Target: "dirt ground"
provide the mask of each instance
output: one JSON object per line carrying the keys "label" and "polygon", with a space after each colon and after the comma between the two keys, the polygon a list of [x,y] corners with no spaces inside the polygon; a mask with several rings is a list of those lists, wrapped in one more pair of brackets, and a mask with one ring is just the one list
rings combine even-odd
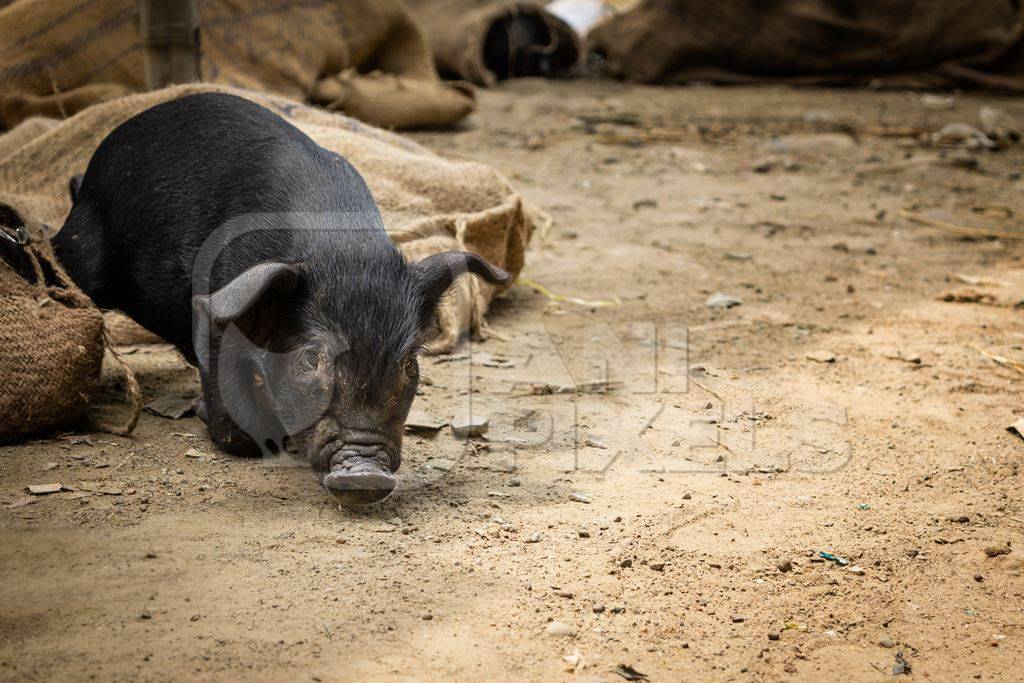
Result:
{"label": "dirt ground", "polygon": [[[773,88],[642,88],[610,83],[521,81],[480,93],[480,113],[460,131],[413,136],[440,154],[489,162],[555,219],[546,236],[535,237],[523,279],[559,295],[619,306],[556,302],[520,283],[492,309],[490,339],[421,364],[426,381],[414,408],[442,421],[468,406],[490,418],[488,437],[464,444],[447,431],[409,433],[398,494],[359,513],[341,509],[304,468],[286,459],[255,461],[216,455],[199,420],[144,416],[134,438],[74,434],[0,450],[0,680],[625,680],[625,664],[653,680],[890,679],[897,672],[937,680],[1014,680],[1024,662],[1022,437],[1007,431],[1022,406],[1024,266],[1021,242],[912,222],[900,210],[957,225],[1011,232],[1020,217],[1024,147],[969,153],[933,144],[929,135],[951,122],[977,123],[981,104],[1024,116],[1024,102],[963,94],[948,101],[913,93]],[[166,346],[127,347],[147,397],[196,393],[195,376]],[[29,498],[23,487],[54,481],[72,490]],[[104,379],[104,409],[118,409],[115,372]],[[727,308],[706,305],[717,292],[742,302]]]}

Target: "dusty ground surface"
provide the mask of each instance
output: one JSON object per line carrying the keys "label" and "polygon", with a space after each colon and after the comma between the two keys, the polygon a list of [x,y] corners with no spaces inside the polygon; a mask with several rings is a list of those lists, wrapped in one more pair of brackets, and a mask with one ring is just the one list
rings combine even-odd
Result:
{"label": "dusty ground surface", "polygon": [[[458,132],[415,136],[443,154],[492,163],[556,220],[545,240],[536,239],[524,277],[560,295],[622,302],[605,308],[555,303],[519,284],[490,316],[496,336],[422,367],[427,383],[414,407],[442,420],[469,403],[491,417],[490,438],[462,444],[447,431],[409,434],[399,494],[361,513],[340,509],[302,467],[216,456],[199,421],[146,415],[130,440],[97,434],[13,445],[0,454],[0,678],[8,680],[509,680],[623,680],[613,669],[626,664],[656,680],[888,679],[900,652],[914,678],[1015,680],[1024,661],[1024,502],[1020,470],[1024,440],[1005,429],[1024,411],[1017,361],[1024,361],[1022,250],[1018,240],[966,236],[904,219],[901,209],[966,226],[1011,230],[1020,210],[1022,148],[976,153],[977,170],[923,139],[949,122],[977,123],[980,104],[991,104],[1024,117],[1024,103],[960,95],[947,110],[917,94],[775,89],[653,89],[610,84],[522,81],[483,93],[475,123]],[[194,375],[164,346],[129,348],[148,397],[196,391]],[[610,380],[611,392],[529,395],[531,382],[586,387]],[[27,498],[23,487],[50,481],[78,490]],[[727,310],[705,305],[717,291],[742,301]],[[116,378],[105,378],[105,402],[116,407]],[[950,292],[975,303],[939,300]],[[821,561],[821,550],[850,562]]]}

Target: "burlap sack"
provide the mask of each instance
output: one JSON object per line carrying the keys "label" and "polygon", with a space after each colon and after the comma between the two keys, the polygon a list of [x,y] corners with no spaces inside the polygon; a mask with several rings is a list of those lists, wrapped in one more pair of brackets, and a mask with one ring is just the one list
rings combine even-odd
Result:
{"label": "burlap sack", "polygon": [[[311,100],[381,126],[402,128],[450,125],[466,116],[476,105],[466,91],[441,84],[422,33],[401,0],[195,0],[200,21],[201,75],[204,81],[275,93],[299,101]],[[63,118],[94,104],[146,90],[137,0],[20,0],[0,8],[0,119],[9,129],[32,114]]]}
{"label": "burlap sack", "polygon": [[588,35],[588,50],[602,57],[609,74],[636,82],[665,83],[704,81],[731,83],[778,81],[793,83],[846,85],[871,83],[882,87],[971,87],[1010,91],[1024,91],[1024,9],[1016,0],[858,0],[852,3],[829,0],[793,0],[786,2],[763,2],[759,0],[644,0],[632,10],[598,25]]}
{"label": "burlap sack", "polygon": [[[408,0],[426,35],[437,66],[442,75],[489,87],[503,78],[533,76],[556,77],[568,74],[580,56],[580,43],[576,32],[562,20],[546,11],[543,2],[503,0]],[[525,65],[515,56],[518,51],[545,55],[548,68],[540,69]],[[538,29],[537,33],[507,27],[518,17],[533,22]],[[498,39],[508,42],[503,46],[489,46],[489,40]],[[504,47],[496,52],[495,47]]]}
{"label": "burlap sack", "polygon": [[[132,116],[160,102],[191,93],[211,91],[228,92],[248,98],[283,116],[326,148],[345,156],[364,176],[378,203],[389,235],[411,259],[447,250],[469,250],[516,275],[524,265],[525,250],[535,226],[548,219],[543,213],[525,205],[500,174],[478,163],[444,160],[403,137],[365,125],[352,118],[295,103],[281,97],[213,85],[199,84],[171,88],[96,105],[49,129],[29,122],[40,135],[27,140],[20,127],[7,135],[17,136],[21,146],[0,159],[0,203],[11,207],[32,223],[51,226],[51,231],[61,226],[70,206],[67,184],[73,174],[83,172],[95,148],[110,131]],[[444,302],[440,312],[441,332],[431,349],[448,350],[467,332],[481,330],[482,317],[495,292],[492,287],[472,277],[463,277]],[[6,149],[5,136],[0,136],[0,149]]]}
{"label": "burlap sack", "polygon": [[[16,232],[11,225],[23,223],[11,210],[4,208],[0,213],[0,261],[0,422],[0,441],[22,438],[50,430],[72,427],[84,417],[99,376],[104,355],[103,316],[73,284],[55,263],[47,242],[15,243],[25,232]],[[133,415],[125,426],[108,429],[120,434],[130,433],[136,424],[140,404],[134,378],[128,370],[129,389],[135,402]]]}

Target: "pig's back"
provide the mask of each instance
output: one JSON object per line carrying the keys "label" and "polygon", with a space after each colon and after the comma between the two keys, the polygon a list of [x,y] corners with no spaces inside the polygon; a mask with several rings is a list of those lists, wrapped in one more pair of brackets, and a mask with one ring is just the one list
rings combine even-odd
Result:
{"label": "pig's back", "polygon": [[213,292],[252,265],[269,260],[298,262],[311,251],[339,242],[338,236],[330,234],[331,215],[370,232],[361,238],[386,238],[373,197],[362,178],[344,159],[319,147],[310,138],[276,114],[241,97],[208,92],[163,103],[132,118],[113,131],[98,148],[85,175],[74,212],[86,213],[104,237],[110,288],[117,300],[110,303],[191,355],[191,296]]}

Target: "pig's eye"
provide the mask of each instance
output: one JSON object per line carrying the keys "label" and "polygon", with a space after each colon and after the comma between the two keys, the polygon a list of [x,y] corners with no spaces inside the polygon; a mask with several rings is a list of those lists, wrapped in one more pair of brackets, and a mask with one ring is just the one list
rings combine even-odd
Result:
{"label": "pig's eye", "polygon": [[315,371],[319,365],[320,355],[318,350],[314,348],[307,348],[301,352],[299,359],[300,364],[303,370],[310,372]]}

